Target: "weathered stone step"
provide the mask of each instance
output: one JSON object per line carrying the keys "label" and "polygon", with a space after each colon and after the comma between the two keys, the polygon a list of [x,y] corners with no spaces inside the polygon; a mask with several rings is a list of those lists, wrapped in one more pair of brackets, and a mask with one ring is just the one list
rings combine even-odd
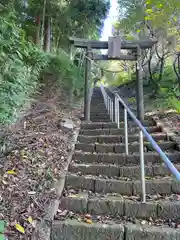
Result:
{"label": "weathered stone step", "polygon": [[[140,166],[128,166],[122,167],[117,165],[103,164],[97,164],[95,163],[87,165],[88,164],[80,164],[72,163],[69,167],[69,172],[76,173],[80,173],[84,175],[106,176],[111,177],[115,177],[115,176],[124,178],[133,179],[140,179],[141,173],[141,171]],[[146,177],[153,178],[151,177],[157,176],[161,177],[160,176],[164,177],[170,175],[171,175],[171,173],[167,167],[163,164],[155,164],[153,165],[146,165],[145,167],[145,171]],[[175,166],[179,171],[180,169],[180,165],[175,165]]]}
{"label": "weathered stone step", "polygon": [[[80,131],[80,135],[92,136],[101,135],[124,135],[124,128],[116,128],[112,129],[92,129],[88,130],[82,129]],[[146,127],[146,130],[150,133],[158,132],[162,132],[161,128],[156,126],[152,126],[150,127]],[[138,126],[133,128],[129,128],[128,130],[129,134],[133,134],[138,132],[139,130]]]}
{"label": "weathered stone step", "polygon": [[178,229],[171,228],[166,225],[158,226],[154,226],[146,224],[145,225],[139,224],[141,223],[135,225],[131,223],[124,224],[120,221],[109,221],[109,224],[105,223],[97,222],[90,224],[74,219],[67,219],[64,221],[54,221],[53,226],[52,224],[51,240],[95,240],[93,239],[100,240],[180,240],[180,230]]}
{"label": "weathered stone step", "polygon": [[90,116],[93,117],[100,117],[104,118],[105,117],[109,117],[109,115],[106,111],[106,113],[100,113],[102,112],[98,113],[91,113]]}
{"label": "weathered stone step", "polygon": [[[125,141],[125,140],[124,136],[120,135],[102,135],[92,136],[80,135],[78,136],[78,140],[79,142],[88,143],[124,143]],[[152,133],[151,135],[155,141],[166,140],[167,140],[167,134],[165,133]],[[128,135],[128,141],[130,142],[134,142],[139,140],[139,135],[137,134],[133,134],[135,135]],[[146,138],[144,135],[144,140],[146,140]]]}
{"label": "weathered stone step", "polygon": [[[98,121],[102,121],[108,117],[109,117],[110,120],[110,116],[106,114],[107,115],[101,116],[97,116],[93,115],[93,117],[91,113],[90,118],[92,118],[98,122]],[[120,116],[119,119],[120,123],[122,121],[124,121],[124,117],[122,116]],[[131,121],[131,119],[132,118],[128,117],[128,121]]]}
{"label": "weathered stone step", "polygon": [[[104,194],[109,193],[116,193],[124,195],[132,196],[133,195],[141,195],[142,190],[141,189],[141,181],[139,180],[130,181],[111,179],[106,179],[88,175],[80,176],[74,175],[76,174],[67,175],[66,182],[66,184],[65,182],[67,188],[71,188],[77,190],[81,189]],[[179,194],[180,192],[180,186],[178,182],[169,177],[167,178],[147,180],[146,181],[146,193],[150,195],[157,194],[170,194],[175,193]]]}
{"label": "weathered stone step", "polygon": [[93,115],[95,116],[91,115],[90,118],[91,119],[97,120],[97,122],[100,121],[104,120],[105,118],[105,120],[108,119],[109,119],[110,122],[110,117],[107,113],[106,115],[102,116],[104,115],[100,116],[102,115],[97,116]]}
{"label": "weathered stone step", "polygon": [[[125,151],[125,144],[122,143],[118,144],[101,144],[97,143],[93,144],[81,143],[76,143],[76,150],[81,150],[85,152],[89,152],[108,153],[112,152],[117,153],[124,153]],[[164,151],[166,151],[170,149],[176,149],[176,144],[175,142],[167,141],[161,141],[163,142],[158,142],[158,146]],[[139,152],[139,143],[133,142],[135,143],[129,143],[129,151],[130,153]],[[150,151],[154,151],[150,143],[146,142],[144,142],[144,150],[145,152]]]}
{"label": "weathered stone step", "polygon": [[[144,120],[142,123],[142,124],[144,127],[155,126],[155,122],[152,120]],[[131,127],[137,127],[137,124],[133,121],[128,121],[128,126]],[[120,123],[120,127],[123,128],[124,128],[124,123],[122,120]]]}
{"label": "weathered stone step", "polygon": [[98,100],[92,100],[91,102],[91,106],[95,106],[99,104],[103,104],[102,105],[104,104],[105,105],[103,100],[102,100],[96,99]]}
{"label": "weathered stone step", "polygon": [[117,126],[117,124],[115,123],[110,122],[106,123],[100,122],[102,123],[98,122],[83,122],[81,125],[81,129],[87,130],[98,129],[107,129],[116,128]]}
{"label": "weathered stone step", "polygon": [[[110,216],[114,218],[126,216],[128,218],[142,219],[149,220],[151,217],[153,220],[157,219],[170,220],[176,221],[179,219],[180,205],[180,201],[176,200],[172,201],[159,199],[158,201],[153,200],[142,203],[141,201],[133,200],[120,196],[107,195],[101,196],[88,196],[88,193],[83,192],[76,194],[69,194],[69,196],[63,197],[60,204],[59,209],[63,210],[67,209],[75,213],[81,214],[85,213],[86,214],[106,216]],[[171,198],[171,196],[166,196],[166,198]]]}
{"label": "weathered stone step", "polygon": [[[109,128],[112,129],[117,128],[117,124],[116,123],[108,122],[110,123],[96,122],[83,122],[81,125],[81,129],[91,130],[94,129],[105,129]],[[153,121],[147,120],[146,122],[146,119],[143,123],[143,125],[144,127],[155,126],[155,122]],[[128,123],[130,128],[134,127],[138,127],[137,126],[134,122],[130,121],[132,122],[129,121]],[[120,128],[124,128],[124,123],[122,122],[120,122]]]}
{"label": "weathered stone step", "polygon": [[95,114],[94,115],[101,113],[99,114],[108,114],[108,111],[104,108],[101,109],[97,108],[95,109],[91,109],[90,114],[91,115]]}
{"label": "weathered stone step", "polygon": [[90,116],[90,120],[93,122],[109,122],[110,121],[110,117],[105,118],[101,119],[103,118],[91,118]]}
{"label": "weathered stone step", "polygon": [[[121,166],[130,165],[139,165],[140,163],[140,158],[139,153],[134,154],[130,155],[121,154],[109,153],[91,153],[79,151],[75,151],[74,155],[73,156],[73,161],[77,163],[98,163],[115,164]],[[162,163],[162,160],[159,155],[155,152],[145,152],[144,155],[145,164],[151,164]],[[180,152],[176,151],[172,151],[174,152],[165,152],[165,153],[170,160],[174,163],[180,163]]]}
{"label": "weathered stone step", "polygon": [[78,220],[67,220],[65,221],[55,221],[52,227],[51,240],[95,240],[93,239],[102,240],[124,240],[124,226],[119,224],[115,225],[97,223],[89,224],[77,221]]}
{"label": "weathered stone step", "polygon": [[104,116],[90,116],[90,120],[96,122],[94,121],[99,122],[106,121],[106,120],[110,121],[110,116],[108,115]]}
{"label": "weathered stone step", "polygon": [[88,165],[86,164],[71,164],[69,167],[69,172],[76,173],[82,173],[84,175],[94,175],[99,176],[99,175],[112,177],[117,176],[117,177],[120,176],[120,169],[117,165],[113,165],[95,164]]}
{"label": "weathered stone step", "polygon": [[106,109],[106,106],[104,102],[94,105],[91,103],[91,108],[96,108],[105,107]]}

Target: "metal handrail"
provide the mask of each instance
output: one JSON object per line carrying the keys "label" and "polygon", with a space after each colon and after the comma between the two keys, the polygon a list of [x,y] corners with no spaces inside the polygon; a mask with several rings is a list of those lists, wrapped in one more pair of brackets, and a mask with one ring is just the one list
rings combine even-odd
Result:
{"label": "metal handrail", "polygon": [[[112,121],[114,120],[115,124],[116,122],[119,129],[119,103],[121,103],[124,108],[124,122],[125,142],[125,151],[127,155],[129,154],[128,143],[128,121],[127,117],[128,113],[129,115],[139,128],[139,133],[140,153],[140,162],[141,172],[142,192],[142,201],[146,203],[146,197],[145,178],[145,174],[144,153],[144,148],[143,133],[147,139],[151,144],[154,149],[160,156],[168,168],[178,181],[180,181],[180,173],[166,155],[161,149],[153,138],[147,131],[143,125],[141,123],[136,117],[135,115],[129,108],[122,99],[117,93],[113,93],[110,89],[109,91],[113,94],[114,98],[114,100],[110,98],[105,89],[103,85],[101,83],[100,87],[104,100],[106,106],[109,114]],[[107,102],[111,102],[110,106],[108,106]]]}

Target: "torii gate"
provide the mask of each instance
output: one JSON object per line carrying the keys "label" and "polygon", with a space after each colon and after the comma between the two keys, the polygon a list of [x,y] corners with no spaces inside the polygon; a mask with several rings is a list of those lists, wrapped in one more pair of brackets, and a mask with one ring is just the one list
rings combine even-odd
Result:
{"label": "torii gate", "polygon": [[[141,49],[147,49],[152,47],[158,41],[149,39],[145,40],[123,41],[120,36],[115,36],[113,37],[109,37],[109,40],[107,41],[89,40],[71,37],[69,38],[71,45],[77,48],[85,48],[86,50],[85,71],[85,82],[84,105],[84,116],[86,121],[90,121],[90,105],[89,90],[89,86],[88,82],[90,71],[90,65],[91,63],[89,59],[94,60],[123,60],[136,61],[136,92],[137,114],[137,118],[142,121],[144,118],[144,107],[143,84],[143,80],[141,76],[141,64],[140,66]],[[93,54],[92,49],[108,49],[108,55],[98,54]],[[121,49],[132,50],[132,54],[121,54]]]}

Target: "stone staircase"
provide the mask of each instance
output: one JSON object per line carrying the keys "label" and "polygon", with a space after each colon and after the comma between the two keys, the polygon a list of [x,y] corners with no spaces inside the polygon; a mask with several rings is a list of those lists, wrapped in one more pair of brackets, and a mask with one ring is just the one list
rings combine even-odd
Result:
{"label": "stone staircase", "polygon": [[[92,97],[91,108],[91,123],[82,122],[81,128],[73,158],[70,165],[60,206],[52,227],[51,240],[159,240],[180,240],[180,184],[175,181],[166,167],[148,142],[144,141],[145,161],[147,202],[142,204],[141,199],[140,162],[139,157],[138,128],[131,122],[129,122],[129,156],[125,155],[124,134],[123,121],[118,130],[116,124],[110,122],[103,100],[100,90],[96,88]],[[168,139],[167,135],[151,120],[145,120],[143,124],[177,168],[180,169],[180,154],[176,149],[176,144]]]}

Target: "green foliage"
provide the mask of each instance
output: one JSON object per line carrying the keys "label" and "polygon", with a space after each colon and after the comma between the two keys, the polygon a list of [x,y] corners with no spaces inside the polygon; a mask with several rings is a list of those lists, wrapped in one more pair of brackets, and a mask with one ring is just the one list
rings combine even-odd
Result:
{"label": "green foliage", "polygon": [[[156,100],[155,103],[156,107],[163,109],[171,109],[176,110],[179,114],[180,112],[180,100],[179,102],[180,96],[180,90],[178,85],[177,84],[176,76],[173,70],[171,65],[167,65],[165,69],[161,80],[159,83],[159,92],[158,90],[156,97],[155,95]],[[156,81],[158,80],[158,76],[157,75]],[[151,87],[150,85],[149,87]]]}
{"label": "green foliage", "polygon": [[25,35],[23,31],[15,22],[11,16],[8,18],[0,17],[0,103],[0,124],[10,123],[18,117],[20,111],[31,96],[33,94],[37,91],[40,86],[39,78],[41,73],[49,71],[58,76],[57,77],[59,87],[64,88],[68,96],[75,86],[80,87],[80,78],[77,67],[73,65],[67,55],[62,50],[59,55],[47,54],[44,53],[25,39]]}
{"label": "green foliage", "polygon": [[129,73],[127,72],[124,71],[117,73],[115,77],[110,81],[108,83],[109,86],[119,86],[126,83],[131,82],[133,80],[135,80],[135,73],[131,72],[133,73]]}
{"label": "green foliage", "polygon": [[[80,0],[76,1],[72,0],[38,0],[40,1],[32,0],[28,0],[28,6],[25,1],[21,0],[0,0],[0,4],[2,3],[3,7],[6,4],[11,11],[15,10],[18,18],[29,39],[34,39],[36,28],[35,22],[38,16],[41,20],[41,25],[42,23],[43,17],[47,18],[47,17],[51,18],[52,26],[52,44],[55,48],[60,47],[68,49],[68,37],[73,36],[85,38],[99,38],[103,24],[105,18],[109,9],[110,4],[109,0],[103,1],[105,0]],[[45,16],[43,16],[43,9],[45,5]]]}
{"label": "green foliage", "polygon": [[[18,118],[19,112],[30,98],[41,86],[40,77],[47,73],[52,74],[57,86],[64,91],[69,99],[75,96],[81,96],[84,88],[82,79],[83,73],[79,71],[78,67],[73,64],[66,53],[62,49],[69,51],[68,36],[85,37],[90,37],[99,38],[101,27],[108,11],[109,5],[109,0],[105,1],[87,0],[74,1],[58,0],[42,0],[38,1],[32,0],[27,1],[21,0],[0,0],[0,9],[1,13],[0,18],[0,103],[0,124],[10,123]],[[52,44],[51,49],[55,50],[57,54],[51,53],[46,54],[31,42],[36,40],[39,44],[39,34],[42,41],[45,35],[43,29],[47,19],[51,21],[51,28]],[[40,22],[35,20],[40,19]]]}
{"label": "green foliage", "polygon": [[58,86],[65,91],[65,92],[69,98],[72,98],[74,92],[76,95],[80,95],[82,92],[83,85],[83,81],[82,76],[77,66],[73,64],[73,63],[69,58],[67,54],[61,49],[60,48],[58,55],[54,54],[47,54],[48,60],[49,63],[47,68],[46,69],[47,72],[53,74],[57,80]]}
{"label": "green foliage", "polygon": [[0,17],[0,103],[1,101],[0,110],[0,124],[11,121],[16,118],[18,114],[17,111],[24,105],[27,98],[37,89],[39,72],[46,66],[47,62],[47,57],[31,44],[24,39],[24,33],[15,23],[11,18],[7,19],[7,18]]}
{"label": "green foliage", "polygon": [[154,27],[164,27],[169,28],[174,27],[178,27],[178,16],[177,18],[180,8],[180,4],[179,0],[172,0],[168,2],[165,0],[145,0],[143,5],[141,0],[125,0],[121,1],[119,0],[119,3],[120,9],[125,9],[120,19],[119,25],[127,30],[134,31],[138,33],[140,33],[144,28],[144,23],[150,22],[150,25]]}
{"label": "green foliage", "polygon": [[129,81],[130,79],[129,78],[129,74],[126,72],[120,72],[122,73],[118,73],[115,78],[113,82],[112,80],[112,85],[117,86],[118,86]]}

